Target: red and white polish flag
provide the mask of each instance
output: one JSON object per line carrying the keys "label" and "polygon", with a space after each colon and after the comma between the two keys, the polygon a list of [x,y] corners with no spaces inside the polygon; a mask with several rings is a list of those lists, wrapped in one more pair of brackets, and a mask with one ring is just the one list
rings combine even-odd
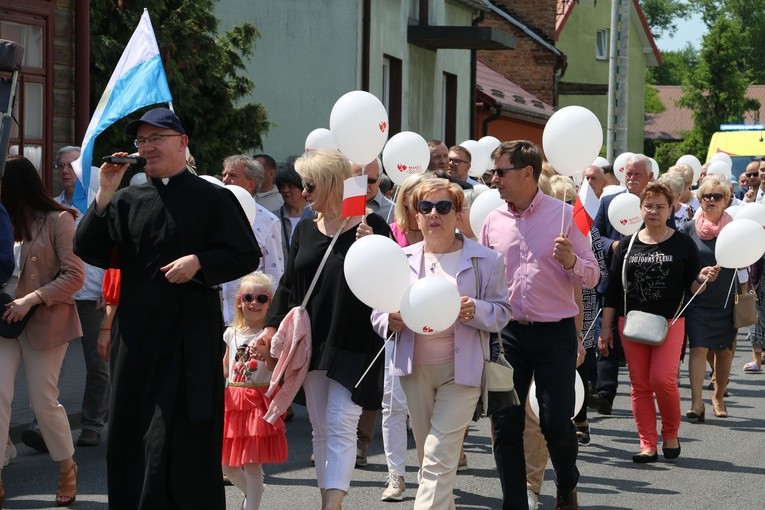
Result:
{"label": "red and white polish flag", "polygon": [[598,211],[600,201],[589,184],[588,180],[584,178],[574,205],[573,212],[573,218],[576,225],[584,236],[589,236],[590,230],[593,224]]}
{"label": "red and white polish flag", "polygon": [[361,216],[365,215],[366,207],[367,175],[361,175],[348,178],[344,181],[343,198],[341,213],[341,217],[346,217]]}

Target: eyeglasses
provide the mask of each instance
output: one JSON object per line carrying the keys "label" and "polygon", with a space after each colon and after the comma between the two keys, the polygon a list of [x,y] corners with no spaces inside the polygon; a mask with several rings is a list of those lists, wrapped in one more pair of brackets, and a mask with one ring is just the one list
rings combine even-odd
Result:
{"label": "eyeglasses", "polygon": [[72,166],[71,163],[66,163],[56,162],[53,164],[53,168],[56,170],[61,170],[67,167],[69,167],[71,170]]}
{"label": "eyeglasses", "polygon": [[312,193],[315,189],[316,188],[316,184],[315,183],[311,183],[303,182],[302,184],[303,188],[308,194]]}
{"label": "eyeglasses", "polygon": [[509,167],[507,168],[494,168],[490,170],[493,176],[495,175],[500,178],[503,178],[505,175],[507,173],[514,170],[521,170],[527,167]]}
{"label": "eyeglasses", "polygon": [[143,138],[138,138],[134,140],[135,147],[139,148],[144,145],[149,144],[155,146],[161,143],[165,138],[170,137],[176,137],[183,136],[180,134],[163,134],[161,135],[154,135],[149,137]]}
{"label": "eyeglasses", "polygon": [[469,164],[470,162],[456,158],[448,158],[448,162],[451,164],[453,164],[457,165],[465,163],[465,164]]}
{"label": "eyeglasses", "polygon": [[455,206],[451,201],[445,200],[440,201],[435,203],[429,201],[424,200],[417,202],[417,211],[422,214],[430,214],[434,207],[439,215],[445,215],[449,213]]}
{"label": "eyeglasses", "polygon": [[658,212],[662,212],[669,208],[669,205],[659,204],[642,204],[641,207],[646,211],[651,212],[655,211]]}
{"label": "eyeglasses", "polygon": [[759,175],[759,171],[755,172],[746,173],[745,175],[748,177],[755,177]]}
{"label": "eyeglasses", "polygon": [[263,293],[255,295],[251,293],[245,293],[240,296],[243,301],[248,304],[256,301],[261,304],[264,304],[270,301],[271,297],[267,294]]}
{"label": "eyeglasses", "polygon": [[376,184],[379,180],[379,178],[373,178],[367,177],[367,183],[368,185],[372,185]]}
{"label": "eyeglasses", "polygon": [[720,201],[723,199],[724,195],[721,193],[707,193],[702,195],[702,199],[708,201],[712,200],[716,201]]}

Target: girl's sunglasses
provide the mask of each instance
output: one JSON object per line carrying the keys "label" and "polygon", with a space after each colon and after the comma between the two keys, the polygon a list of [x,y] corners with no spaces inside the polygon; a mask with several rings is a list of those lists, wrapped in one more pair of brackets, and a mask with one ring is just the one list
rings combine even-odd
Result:
{"label": "girl's sunglasses", "polygon": [[261,304],[265,304],[269,302],[271,298],[268,294],[262,293],[257,295],[250,293],[245,293],[240,296],[243,301],[248,304],[256,301]]}

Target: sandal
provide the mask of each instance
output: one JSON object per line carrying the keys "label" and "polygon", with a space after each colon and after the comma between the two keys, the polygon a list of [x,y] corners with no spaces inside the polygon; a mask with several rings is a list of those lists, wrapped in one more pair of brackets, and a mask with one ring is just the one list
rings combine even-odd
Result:
{"label": "sandal", "polygon": [[762,370],[761,366],[755,362],[753,361],[749,362],[744,365],[743,370],[746,373],[750,373],[761,372]]}
{"label": "sandal", "polygon": [[69,506],[75,501],[77,490],[77,479],[78,471],[77,464],[73,463],[70,469],[64,472],[59,472],[59,485],[56,494],[56,505],[59,507]]}

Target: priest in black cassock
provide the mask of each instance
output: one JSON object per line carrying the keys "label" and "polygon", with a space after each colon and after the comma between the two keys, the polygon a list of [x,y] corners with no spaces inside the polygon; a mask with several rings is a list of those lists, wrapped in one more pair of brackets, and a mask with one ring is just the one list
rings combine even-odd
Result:
{"label": "priest in black cassock", "polygon": [[106,268],[116,260],[122,277],[118,315],[122,340],[114,358],[113,392],[109,419],[107,460],[110,509],[225,509],[225,498],[220,471],[223,415],[223,325],[217,284],[238,278],[257,269],[261,253],[242,209],[232,192],[199,178],[186,170],[187,135],[178,117],[169,109],[157,108],[127,126],[126,133],[134,137],[140,155],[148,160],[145,169],[150,182],[116,191],[128,165],[103,164],[99,170],[100,184],[95,201],[80,222],[75,238],[75,253],[92,265]]}

